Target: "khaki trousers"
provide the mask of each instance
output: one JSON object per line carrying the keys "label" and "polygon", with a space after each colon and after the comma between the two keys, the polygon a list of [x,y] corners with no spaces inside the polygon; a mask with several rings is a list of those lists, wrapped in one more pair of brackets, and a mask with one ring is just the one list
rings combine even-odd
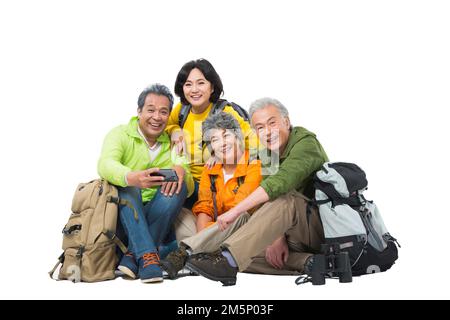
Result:
{"label": "khaki trousers", "polygon": [[174,222],[174,226],[176,235],[177,242],[180,243],[184,239],[191,237],[197,233],[196,222],[196,218],[192,212],[192,211],[183,207]]}
{"label": "khaki trousers", "polygon": [[[190,247],[193,253],[208,252],[213,252],[222,247],[230,251],[236,262],[241,272],[282,275],[292,275],[302,273],[306,259],[314,253],[320,251],[320,244],[324,243],[323,229],[317,212],[314,208],[310,217],[309,228],[306,213],[306,198],[298,192],[293,191],[272,201],[266,203],[251,216],[245,212],[222,233],[215,224],[196,235],[195,218],[190,211],[183,209],[175,223],[177,238],[180,242]],[[277,269],[268,264],[265,258],[265,249],[282,235],[286,235],[289,249],[289,255],[283,269]],[[195,235],[190,237],[186,236],[190,233]]]}
{"label": "khaki trousers", "polygon": [[[293,191],[265,204],[252,215],[251,219],[225,240],[222,246],[230,251],[238,266],[240,271],[270,274],[297,274],[303,272],[305,260],[314,253],[320,251],[320,246],[324,241],[323,230],[317,210],[312,208],[308,224],[306,209],[307,205],[307,199],[297,191]],[[286,235],[289,251],[288,261],[282,270],[276,269],[267,263],[264,257],[265,249],[283,234]]]}
{"label": "khaki trousers", "polygon": [[244,213],[233,222],[226,230],[222,231],[218,229],[217,224],[212,225],[198,233],[196,227],[196,218],[190,209],[182,208],[174,223],[175,230],[178,243],[186,245],[191,249],[193,254],[202,253],[210,253],[219,250],[223,242],[241,226],[247,222],[250,217],[249,213]]}

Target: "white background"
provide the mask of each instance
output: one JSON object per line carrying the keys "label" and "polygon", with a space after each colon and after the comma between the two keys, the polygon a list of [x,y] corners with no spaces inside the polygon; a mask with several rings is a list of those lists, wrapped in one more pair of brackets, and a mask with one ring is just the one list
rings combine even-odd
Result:
{"label": "white background", "polygon": [[[0,3],[0,135],[1,143],[0,298],[32,298],[234,299],[334,299],[449,298],[449,182],[448,120],[450,73],[450,5],[444,1],[205,1],[1,1]],[[146,85],[157,81],[173,87],[177,72],[185,62],[201,57],[209,59],[223,79],[226,98],[247,107],[252,100],[265,96],[277,97],[289,108],[292,122],[316,132],[331,160],[355,162],[366,171],[369,182],[368,197],[376,201],[391,232],[403,244],[398,262],[386,273],[354,279],[352,285],[329,281],[326,286],[295,286],[293,277],[282,277],[239,274],[236,287],[225,287],[200,277],[191,277],[156,285],[145,285],[137,281],[118,280],[94,284],[79,284],[51,281],[46,274],[60,253],[61,230],[69,215],[72,196],[77,184],[96,177],[96,164],[104,135],[113,127],[126,122],[135,113],[137,96]]]}

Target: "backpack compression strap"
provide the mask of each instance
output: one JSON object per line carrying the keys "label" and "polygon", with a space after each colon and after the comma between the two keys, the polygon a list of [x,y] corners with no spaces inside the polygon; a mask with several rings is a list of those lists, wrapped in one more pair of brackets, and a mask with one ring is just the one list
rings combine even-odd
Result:
{"label": "backpack compression strap", "polygon": [[[48,272],[49,275],[51,279],[53,279],[53,275],[57,269],[64,261],[64,251],[58,258],[58,262],[57,262],[52,270]],[[53,280],[58,280],[59,282],[59,279],[55,279]]]}
{"label": "backpack compression strap", "polygon": [[134,213],[134,217],[137,222],[138,220],[138,214],[131,202],[125,199],[122,199],[118,197],[108,196],[107,198],[107,202],[115,203],[115,204],[129,207]]}
{"label": "backpack compression strap", "polygon": [[114,232],[113,232],[109,230],[105,229],[102,232],[102,233],[117,245],[124,254],[126,253],[128,249],[127,248],[124,244],[117,236]]}

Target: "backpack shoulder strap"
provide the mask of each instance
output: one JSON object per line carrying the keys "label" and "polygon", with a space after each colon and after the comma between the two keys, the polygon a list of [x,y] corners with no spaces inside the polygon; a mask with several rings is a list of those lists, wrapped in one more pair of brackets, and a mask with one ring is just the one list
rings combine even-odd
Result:
{"label": "backpack shoulder strap", "polygon": [[183,104],[181,107],[178,118],[178,124],[182,129],[186,121],[188,116],[191,109],[191,105],[187,104],[188,105]]}
{"label": "backpack shoulder strap", "polygon": [[217,221],[218,213],[217,202],[216,198],[217,190],[215,184],[217,179],[217,175],[210,175],[210,188],[212,193],[212,197],[214,210],[214,222]]}
{"label": "backpack shoulder strap", "polygon": [[217,192],[217,190],[215,184],[215,183],[217,179],[217,175],[209,175],[210,179],[210,186],[211,192]]}
{"label": "backpack shoulder strap", "polygon": [[245,177],[243,176],[239,176],[237,180],[238,184],[238,188],[244,183],[245,179]]}
{"label": "backpack shoulder strap", "polygon": [[213,106],[210,114],[214,114],[220,111],[223,111],[226,106],[229,106],[233,108],[243,120],[248,122],[249,120],[249,115],[247,111],[237,104],[233,102],[230,102],[224,99],[219,99]]}
{"label": "backpack shoulder strap", "polygon": [[213,115],[221,111],[223,111],[226,106],[231,104],[226,100],[224,99],[220,99],[215,103],[214,103],[211,109],[210,114],[211,115]]}

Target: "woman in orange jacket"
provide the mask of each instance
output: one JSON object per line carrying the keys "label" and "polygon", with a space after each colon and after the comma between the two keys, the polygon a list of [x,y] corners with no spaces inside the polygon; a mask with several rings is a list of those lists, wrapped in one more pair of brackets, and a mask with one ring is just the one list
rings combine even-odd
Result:
{"label": "woman in orange jacket", "polygon": [[183,241],[195,235],[195,228],[197,233],[214,224],[217,217],[231,209],[253,192],[259,186],[262,179],[261,172],[261,164],[259,160],[249,161],[249,152],[246,148],[242,132],[238,122],[233,115],[226,112],[220,112],[208,117],[202,124],[203,139],[210,153],[218,162],[210,169],[205,167],[201,175],[197,202],[193,205],[192,212],[197,218],[195,219],[190,211],[186,209],[179,215],[175,224],[177,239],[180,243],[179,249],[171,252],[165,259],[161,260],[162,267],[168,274],[170,279],[174,279],[185,264],[188,256]]}
{"label": "woman in orange jacket", "polygon": [[193,213],[197,216],[197,232],[198,232],[214,223],[218,216],[235,206],[244,199],[258,187],[261,181],[261,165],[259,161],[255,160],[249,163],[249,153],[244,146],[244,140],[240,126],[238,122],[231,114],[225,112],[221,112],[207,118],[202,124],[203,138],[212,155],[217,159],[217,163],[210,169],[205,168],[202,173],[199,187],[198,200],[192,208]]}

